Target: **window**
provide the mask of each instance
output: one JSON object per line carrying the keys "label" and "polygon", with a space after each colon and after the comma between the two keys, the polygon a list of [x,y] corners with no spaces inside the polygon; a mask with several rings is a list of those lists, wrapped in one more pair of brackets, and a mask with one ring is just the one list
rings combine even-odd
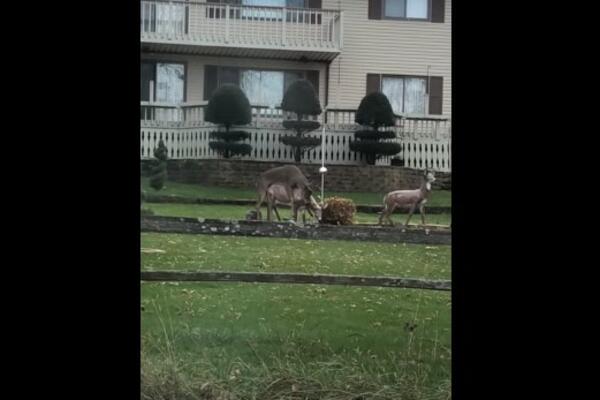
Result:
{"label": "window", "polygon": [[383,5],[383,12],[384,18],[415,19],[428,19],[429,15],[429,0],[384,0]]}
{"label": "window", "polygon": [[280,105],[283,98],[284,88],[284,73],[279,71],[242,70],[241,73],[240,85],[252,105],[258,105],[263,106],[276,107]]}
{"label": "window", "polygon": [[205,65],[204,78],[204,99],[208,100],[216,89],[225,84],[233,84],[238,85],[244,92],[248,98],[251,105],[271,107],[279,107],[283,98],[284,93],[294,81],[301,79],[306,79],[310,81],[314,87],[318,95],[319,91],[319,71],[313,70],[272,70],[252,68],[243,68],[227,66],[217,66]]}
{"label": "window", "polygon": [[416,77],[388,77],[384,76],[381,80],[381,90],[388,98],[394,112],[398,114],[427,114],[427,103],[428,99],[427,92],[427,85],[426,78]]}
{"label": "window", "polygon": [[152,101],[173,104],[178,104],[185,101],[185,64],[148,61],[142,61],[141,66],[141,101]]}
{"label": "window", "polygon": [[157,81],[156,86],[156,100],[159,102],[163,102],[171,104],[178,104],[184,102],[184,66],[180,64],[156,63],[156,70]]}

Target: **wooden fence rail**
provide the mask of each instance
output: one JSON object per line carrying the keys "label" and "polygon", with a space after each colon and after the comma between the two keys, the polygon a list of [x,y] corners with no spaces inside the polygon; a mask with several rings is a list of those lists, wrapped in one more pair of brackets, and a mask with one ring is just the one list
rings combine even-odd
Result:
{"label": "wooden fence rail", "polygon": [[337,285],[352,286],[370,286],[396,288],[403,288],[422,289],[442,291],[451,291],[451,280],[435,280],[408,278],[392,277],[338,275],[316,274],[282,273],[227,272],[195,271],[141,271],[141,281],[164,282],[246,282],[304,284]]}

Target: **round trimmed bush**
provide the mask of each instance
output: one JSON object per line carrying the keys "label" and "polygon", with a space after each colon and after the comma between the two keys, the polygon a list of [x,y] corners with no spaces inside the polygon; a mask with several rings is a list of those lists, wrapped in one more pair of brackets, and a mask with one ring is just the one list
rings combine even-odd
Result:
{"label": "round trimmed bush", "polygon": [[380,92],[375,92],[367,95],[363,98],[356,113],[355,120],[356,123],[372,127],[372,130],[360,130],[355,132],[355,137],[357,140],[350,143],[350,148],[352,151],[359,152],[365,155],[367,164],[373,165],[378,158],[397,154],[401,150],[401,146],[397,143],[387,142],[381,142],[382,139],[391,139],[396,137],[395,132],[379,131],[379,127],[393,126],[395,121],[393,110],[386,96]]}
{"label": "round trimmed bush", "polygon": [[218,139],[227,142],[233,142],[248,139],[251,137],[250,133],[243,131],[231,131],[227,132],[219,131],[214,131],[209,134],[210,138]]}
{"label": "round trimmed bush", "polygon": [[391,139],[397,137],[393,131],[384,131],[364,130],[359,131],[355,131],[354,135],[356,139],[367,140],[372,140]]}
{"label": "round trimmed bush", "polygon": [[245,125],[251,122],[252,118],[251,111],[251,107],[247,97],[244,93],[238,86],[231,84],[225,84],[217,89],[210,98],[206,108],[205,121],[223,125],[228,130],[233,125]]}
{"label": "round trimmed bush", "polygon": [[374,140],[358,140],[350,143],[349,147],[351,151],[359,152],[365,154],[367,163],[373,165],[377,159],[383,156],[389,156],[394,155],[400,152],[401,148],[400,144],[388,142],[381,142]]}
{"label": "round trimmed bush", "polygon": [[245,94],[237,85],[227,84],[222,86],[214,92],[209,101],[206,111],[205,120],[211,122],[222,125],[226,128],[224,132],[219,131],[211,132],[210,137],[220,140],[209,143],[209,147],[217,152],[225,158],[236,155],[243,155],[250,154],[252,148],[251,145],[242,143],[235,143],[251,137],[249,133],[240,130],[230,131],[231,126],[236,125],[245,125],[251,122],[252,117],[250,104]]}
{"label": "round trimmed bush", "polygon": [[295,162],[299,163],[304,152],[309,149],[319,145],[321,140],[313,138],[303,138],[302,134],[319,128],[322,125],[316,121],[307,121],[302,119],[306,115],[319,115],[322,111],[317,94],[312,84],[307,79],[301,79],[292,83],[286,91],[284,95],[281,107],[283,110],[296,113],[296,120],[287,120],[282,123],[285,128],[295,131],[295,140],[289,136],[281,137],[281,142],[292,147]]}
{"label": "round trimmed bush", "polygon": [[252,150],[252,146],[248,144],[243,143],[225,142],[210,142],[209,145],[210,148],[216,151],[220,154],[223,154],[226,158],[231,156],[240,155],[249,155]]}
{"label": "round trimmed bush", "polygon": [[300,120],[303,115],[319,115],[322,111],[318,97],[318,96],[312,84],[307,79],[301,79],[292,83],[286,91],[282,101],[281,108],[285,111],[290,111],[298,114],[298,120]]}
{"label": "round trimmed bush", "polygon": [[382,92],[374,92],[367,95],[362,99],[355,116],[355,122],[361,125],[365,125],[373,127],[376,131],[381,126],[393,126],[395,119],[393,110],[387,97]]}
{"label": "round trimmed bush", "polygon": [[322,125],[317,121],[303,120],[297,121],[299,120],[284,120],[282,124],[284,128],[289,129],[296,131],[307,132],[312,131],[319,128]]}

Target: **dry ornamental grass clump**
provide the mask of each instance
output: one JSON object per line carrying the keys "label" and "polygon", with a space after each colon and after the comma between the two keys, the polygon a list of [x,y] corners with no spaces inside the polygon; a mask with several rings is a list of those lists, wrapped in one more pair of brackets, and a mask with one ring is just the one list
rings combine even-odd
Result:
{"label": "dry ornamental grass clump", "polygon": [[322,212],[322,223],[338,225],[350,225],[354,223],[354,215],[356,212],[356,208],[354,202],[350,199],[336,197],[332,197],[325,200]]}

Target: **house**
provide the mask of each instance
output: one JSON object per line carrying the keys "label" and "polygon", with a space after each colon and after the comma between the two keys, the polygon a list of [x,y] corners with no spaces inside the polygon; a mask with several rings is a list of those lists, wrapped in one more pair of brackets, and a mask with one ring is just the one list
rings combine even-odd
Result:
{"label": "house", "polygon": [[[348,150],[348,144],[354,132],[354,112],[365,94],[379,90],[386,94],[399,118],[395,130],[404,150],[396,157],[407,166],[431,168],[446,171],[450,170],[451,67],[451,0],[228,0],[184,1],[142,0],[140,9],[141,69],[141,157],[148,158],[160,137],[166,141],[172,158],[218,158],[208,146],[209,123],[203,122],[203,109],[212,92],[222,84],[231,83],[241,86],[253,107],[252,137],[248,142],[254,146],[253,154],[244,158],[269,161],[292,161],[291,151],[277,140],[277,136],[288,133],[281,126],[283,116],[279,106],[285,90],[295,79],[304,78],[311,81],[326,112],[317,118],[326,126],[325,160],[331,164],[354,164],[363,162],[361,156]],[[320,163],[320,147],[305,156],[307,163]],[[378,164],[389,165],[393,160],[379,159]]]}

